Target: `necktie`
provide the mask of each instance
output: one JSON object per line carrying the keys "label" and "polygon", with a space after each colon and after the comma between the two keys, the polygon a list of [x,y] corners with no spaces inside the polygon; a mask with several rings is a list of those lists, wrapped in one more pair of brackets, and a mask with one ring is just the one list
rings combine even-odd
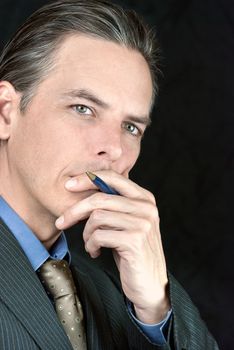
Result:
{"label": "necktie", "polygon": [[74,350],[86,350],[86,340],[83,322],[83,314],[81,305],[77,295],[76,289],[68,263],[64,260],[47,260],[38,271],[42,283],[47,291],[54,298],[55,308],[58,316],[72,345]]}

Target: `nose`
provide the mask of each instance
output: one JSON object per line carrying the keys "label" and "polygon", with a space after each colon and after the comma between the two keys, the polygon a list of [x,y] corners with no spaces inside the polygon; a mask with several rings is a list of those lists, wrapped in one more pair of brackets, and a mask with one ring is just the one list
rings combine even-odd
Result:
{"label": "nose", "polygon": [[121,130],[116,130],[118,129],[113,130],[113,126],[110,131],[110,128],[107,129],[103,128],[100,133],[96,139],[95,152],[96,156],[100,159],[104,159],[108,161],[113,162],[117,161],[122,156],[123,152],[123,147],[121,137]]}

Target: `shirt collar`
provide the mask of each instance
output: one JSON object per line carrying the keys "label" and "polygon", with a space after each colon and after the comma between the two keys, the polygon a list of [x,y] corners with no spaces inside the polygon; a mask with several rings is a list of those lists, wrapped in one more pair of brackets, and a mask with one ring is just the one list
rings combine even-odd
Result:
{"label": "shirt collar", "polygon": [[49,258],[54,259],[63,259],[68,253],[68,258],[70,263],[70,254],[68,250],[67,240],[63,231],[60,236],[52,247],[50,251],[48,251],[29,227],[0,195],[0,217],[5,223],[13,234],[22,248],[24,252],[28,258],[32,266],[35,271]]}

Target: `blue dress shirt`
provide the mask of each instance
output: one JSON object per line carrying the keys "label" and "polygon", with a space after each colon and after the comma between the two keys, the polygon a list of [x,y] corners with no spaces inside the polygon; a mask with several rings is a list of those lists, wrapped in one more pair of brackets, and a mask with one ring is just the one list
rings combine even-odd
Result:
{"label": "blue dress shirt", "polygon": [[[49,252],[40,241],[27,225],[19,216],[8,204],[0,195],[0,216],[1,218],[9,228],[19,243],[29,260],[32,266],[35,271],[49,258],[54,259],[63,259],[67,253],[70,260],[70,255],[66,239],[64,232],[62,233]],[[170,310],[167,315],[165,319],[161,322],[157,324],[149,325],[141,322],[134,316],[131,304],[129,302],[128,307],[131,316],[141,329],[148,338],[154,343],[158,345],[162,345],[166,343],[166,341],[163,332],[166,328],[169,322],[172,311]]]}

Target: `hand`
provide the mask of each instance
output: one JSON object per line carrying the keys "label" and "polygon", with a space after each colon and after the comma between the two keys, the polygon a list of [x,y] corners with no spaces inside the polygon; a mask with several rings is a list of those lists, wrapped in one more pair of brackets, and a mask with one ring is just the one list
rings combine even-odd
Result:
{"label": "hand", "polygon": [[[160,322],[165,316],[170,307],[167,292],[167,285],[168,281],[167,277],[165,260],[163,252],[159,227],[159,218],[154,196],[149,192],[128,179],[112,171],[95,171],[96,175],[101,177],[104,181],[119,192],[121,196],[102,193],[98,192],[78,202],[72,207],[66,210],[63,215],[63,223],[59,225],[57,219],[56,226],[60,229],[65,229],[80,221],[88,218],[83,234],[86,251],[94,258],[100,255],[101,247],[112,248],[115,260],[120,273],[120,277],[123,290],[128,299],[134,304],[136,315],[140,321],[150,324]],[[76,192],[95,189],[95,187],[88,178],[85,173],[77,178],[77,182],[73,183],[73,187],[65,187],[72,192]]]}

